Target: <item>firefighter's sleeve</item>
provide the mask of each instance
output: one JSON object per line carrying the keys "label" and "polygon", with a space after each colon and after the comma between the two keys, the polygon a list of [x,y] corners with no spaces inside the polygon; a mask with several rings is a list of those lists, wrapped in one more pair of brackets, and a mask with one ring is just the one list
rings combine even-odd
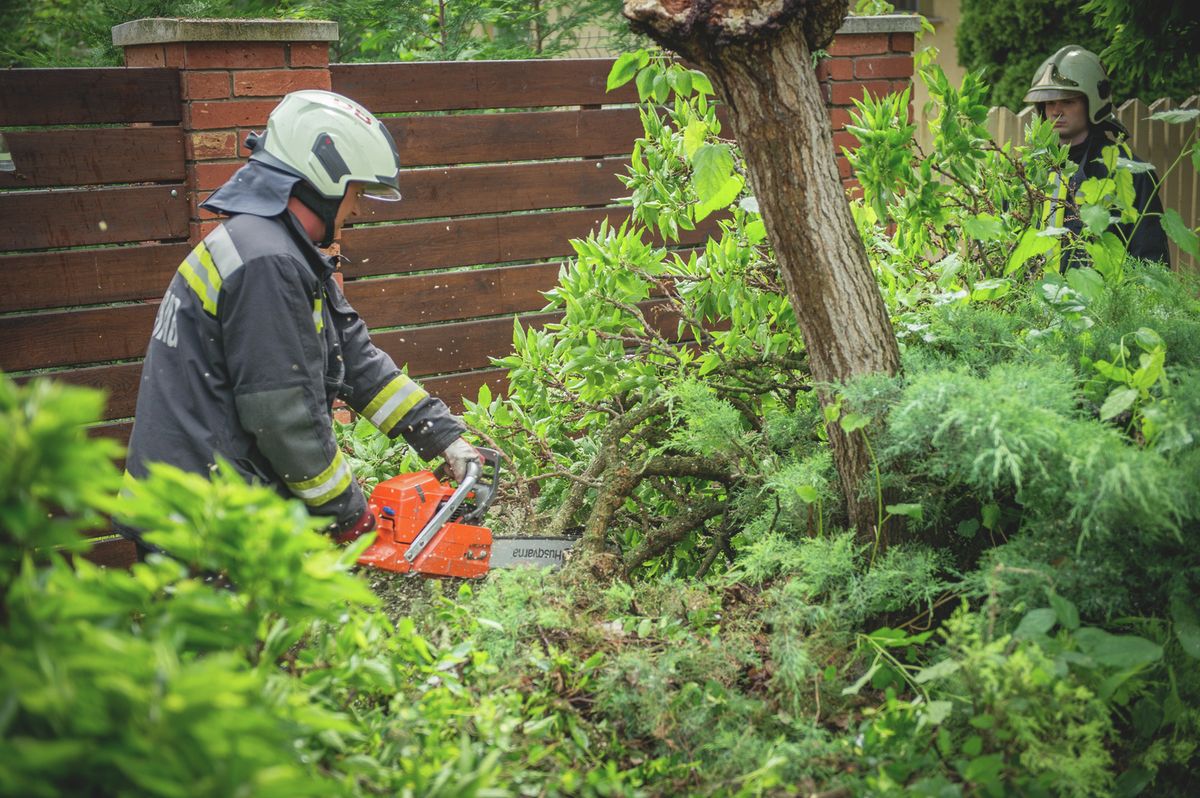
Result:
{"label": "firefighter's sleeve", "polygon": [[1135,205],[1139,212],[1145,214],[1137,225],[1123,225],[1125,235],[1128,239],[1128,251],[1131,256],[1147,260],[1158,261],[1169,267],[1170,258],[1167,238],[1161,222],[1163,206],[1155,189],[1153,173],[1139,173],[1134,175]]}
{"label": "firefighter's sleeve", "polygon": [[402,373],[390,357],[371,342],[365,324],[349,304],[334,280],[325,281],[331,312],[343,352],[346,369],[345,384],[339,394],[346,403],[389,437],[403,436],[423,459],[429,460],[439,455],[465,431],[465,426],[454,416],[440,399],[430,396],[419,384]]}
{"label": "firefighter's sleeve", "polygon": [[317,290],[315,278],[309,286],[301,276],[309,267],[286,256],[270,256],[249,261],[225,285],[219,308],[226,357],[239,420],[289,491],[307,504],[312,515],[330,516],[339,527],[354,523],[366,509],[366,502],[335,439],[324,390],[325,359],[313,311],[313,297]]}

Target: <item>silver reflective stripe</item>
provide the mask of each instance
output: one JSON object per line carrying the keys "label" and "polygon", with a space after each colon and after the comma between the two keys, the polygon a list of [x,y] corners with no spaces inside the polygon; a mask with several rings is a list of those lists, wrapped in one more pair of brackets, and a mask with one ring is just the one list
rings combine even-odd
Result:
{"label": "silver reflective stripe", "polygon": [[382,430],[384,424],[392,412],[396,408],[416,391],[423,390],[416,382],[409,380],[403,385],[373,414],[369,418],[372,424]]}
{"label": "silver reflective stripe", "polygon": [[184,260],[192,266],[193,272],[204,288],[207,299],[211,302],[214,309],[215,309],[221,286],[220,279],[214,284],[213,277],[215,276],[204,264],[199,254],[200,247],[196,247]]}
{"label": "silver reflective stripe", "polygon": [[214,263],[223,281],[227,278],[243,265],[243,261],[230,236],[223,225],[212,230],[205,239],[205,244],[213,258]]}
{"label": "silver reflective stripe", "polygon": [[295,494],[307,501],[325,498],[327,500],[332,498],[342,491],[334,490],[342,480],[348,480],[350,472],[348,463],[345,459],[339,456],[337,466],[332,475],[318,485],[308,488],[298,488],[294,485],[289,485]]}

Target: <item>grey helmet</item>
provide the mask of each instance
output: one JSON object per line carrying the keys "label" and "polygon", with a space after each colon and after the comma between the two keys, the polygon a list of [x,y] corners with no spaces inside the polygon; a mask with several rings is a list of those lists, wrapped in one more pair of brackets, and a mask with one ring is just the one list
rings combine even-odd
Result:
{"label": "grey helmet", "polygon": [[1082,95],[1087,99],[1089,120],[1094,126],[1114,120],[1111,84],[1102,63],[1097,55],[1077,45],[1067,45],[1043,62],[1036,72],[1030,88],[1024,98],[1024,102],[1040,106],[1044,103]]}

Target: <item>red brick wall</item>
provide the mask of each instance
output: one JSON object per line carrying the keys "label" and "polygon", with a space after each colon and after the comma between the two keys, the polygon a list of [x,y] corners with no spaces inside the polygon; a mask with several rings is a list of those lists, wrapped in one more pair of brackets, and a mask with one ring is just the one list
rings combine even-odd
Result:
{"label": "red brick wall", "polygon": [[914,69],[913,52],[915,44],[913,33],[869,33],[837,36],[827,49],[829,56],[817,66],[817,77],[830,110],[834,147],[843,184],[852,195],[859,192],[858,182],[853,179],[849,163],[842,153],[842,147],[852,149],[858,144],[853,135],[843,130],[849,122],[854,99],[861,99],[867,92],[875,97],[901,91],[911,85]]}
{"label": "red brick wall", "polygon": [[241,146],[248,132],[264,128],[269,113],[286,93],[301,89],[330,89],[327,42],[189,42],[139,45],[125,48],[126,67],[160,66],[180,68],[188,183],[191,205],[191,241],[198,241],[216,224],[214,215],[199,208],[200,203],[235,172],[248,154]]}

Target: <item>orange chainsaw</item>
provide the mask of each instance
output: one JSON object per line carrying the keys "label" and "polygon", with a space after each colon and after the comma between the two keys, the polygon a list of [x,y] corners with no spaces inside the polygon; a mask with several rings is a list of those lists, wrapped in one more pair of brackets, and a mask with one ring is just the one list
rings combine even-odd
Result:
{"label": "orange chainsaw", "polygon": [[500,470],[499,452],[479,447],[482,463],[469,463],[466,477],[455,489],[443,483],[434,472],[426,471],[399,475],[379,483],[372,492],[369,505],[377,520],[376,539],[359,557],[358,564],[406,574],[466,578],[481,578],[492,568],[525,564],[557,566],[562,563],[564,551],[574,543],[574,539],[524,538],[493,538],[489,528],[479,525],[495,497]]}

